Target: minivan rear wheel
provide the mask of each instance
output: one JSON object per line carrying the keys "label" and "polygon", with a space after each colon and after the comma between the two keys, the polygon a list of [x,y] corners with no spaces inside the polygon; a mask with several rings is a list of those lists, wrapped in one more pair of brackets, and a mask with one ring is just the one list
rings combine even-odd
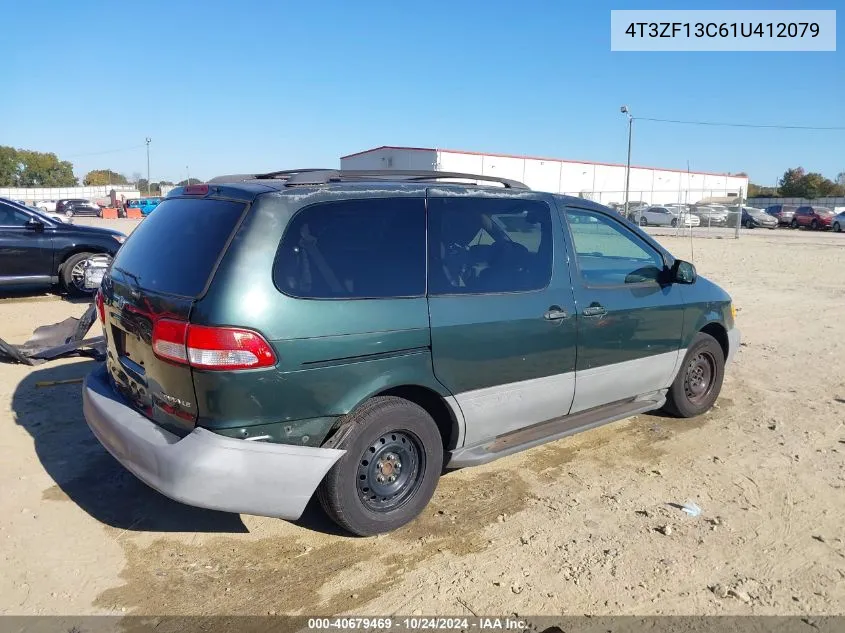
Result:
{"label": "minivan rear wheel", "polygon": [[680,370],[668,392],[664,411],[677,417],[690,418],[703,414],[712,407],[719,395],[724,377],[725,356],[720,344],[709,334],[698,332],[688,350]]}
{"label": "minivan rear wheel", "polygon": [[394,396],[379,396],[370,400],[350,415],[338,433],[343,436],[335,443],[329,440],[331,447],[347,451],[328,473],[318,489],[318,498],[327,515],[336,523],[353,534],[367,536],[392,531],[408,523],[418,516],[430,501],[442,470],[443,444],[437,425],[426,411],[412,402]]}

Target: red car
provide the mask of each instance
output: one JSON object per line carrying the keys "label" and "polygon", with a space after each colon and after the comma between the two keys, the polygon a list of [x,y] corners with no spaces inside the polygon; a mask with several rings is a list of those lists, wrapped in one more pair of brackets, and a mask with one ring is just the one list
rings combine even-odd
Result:
{"label": "red car", "polygon": [[801,206],[796,209],[791,222],[791,228],[806,227],[814,230],[830,228],[833,216],[835,215],[832,209],[825,207]]}

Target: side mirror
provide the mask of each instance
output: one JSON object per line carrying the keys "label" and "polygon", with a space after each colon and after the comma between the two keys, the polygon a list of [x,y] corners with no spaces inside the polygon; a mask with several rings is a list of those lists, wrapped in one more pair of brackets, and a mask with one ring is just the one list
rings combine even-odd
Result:
{"label": "side mirror", "polygon": [[675,260],[670,272],[670,277],[671,283],[686,284],[693,284],[697,278],[697,273],[694,265],[683,260]]}
{"label": "side mirror", "polygon": [[44,230],[44,224],[36,219],[32,218],[25,225],[26,229],[39,232]]}

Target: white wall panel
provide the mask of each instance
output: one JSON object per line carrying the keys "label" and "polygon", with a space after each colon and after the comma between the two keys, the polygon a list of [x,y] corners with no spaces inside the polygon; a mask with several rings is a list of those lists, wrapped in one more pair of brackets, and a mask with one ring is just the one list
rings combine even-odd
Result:
{"label": "white wall panel", "polygon": [[524,170],[525,174],[523,182],[531,188],[535,190],[556,193],[560,192],[560,179],[561,163],[558,161],[547,161],[531,159],[524,159]]}

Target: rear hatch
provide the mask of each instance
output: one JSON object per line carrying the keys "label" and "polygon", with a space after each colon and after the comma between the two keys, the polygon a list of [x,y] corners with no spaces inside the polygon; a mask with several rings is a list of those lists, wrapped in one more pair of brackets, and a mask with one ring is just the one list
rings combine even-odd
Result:
{"label": "rear hatch", "polygon": [[185,344],[190,313],[195,301],[203,295],[246,207],[244,202],[204,198],[176,198],[163,201],[134,231],[117,253],[97,299],[107,343],[107,367],[113,386],[133,407],[165,428],[180,434],[188,432],[195,426],[197,407],[191,368],[187,362]]}

